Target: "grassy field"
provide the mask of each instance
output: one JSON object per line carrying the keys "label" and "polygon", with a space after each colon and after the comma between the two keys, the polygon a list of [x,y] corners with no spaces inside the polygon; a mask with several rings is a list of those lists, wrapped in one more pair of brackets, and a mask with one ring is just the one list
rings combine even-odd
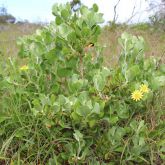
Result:
{"label": "grassy field", "polygon": [[[145,39],[147,49],[146,50],[146,57],[149,56],[153,56],[160,57],[163,62],[165,59],[165,33],[154,30],[152,28],[148,27],[142,27],[145,25],[136,25],[138,26],[126,27],[117,27],[114,29],[109,28],[108,26],[103,28],[103,31],[101,35],[99,40],[100,44],[101,45],[105,47],[104,52],[104,58],[107,59],[111,58],[113,60],[112,63],[113,65],[116,60],[117,59],[120,52],[120,46],[118,43],[118,39],[124,31],[137,36],[141,36]],[[34,33],[37,29],[42,27],[40,25],[32,24],[14,24],[9,25],[0,24],[0,50],[5,56],[6,57],[13,56],[17,55],[18,51],[18,48],[16,44],[16,40],[20,37]],[[110,63],[106,63],[107,66]]]}
{"label": "grassy field", "polygon": [[[3,70],[4,63],[2,63],[0,77],[1,79],[5,78],[8,83],[7,85],[1,82],[4,87],[0,90],[5,91],[2,95],[5,95],[4,103],[0,98],[0,103],[3,107],[1,113],[3,115],[0,119],[0,123],[3,123],[0,128],[0,156],[0,165],[8,162],[10,165],[27,163],[30,159],[29,165],[41,164],[48,161],[52,153],[57,154],[61,152],[63,143],[72,144],[73,134],[69,134],[74,133],[75,138],[80,143],[82,137],[80,133],[75,134],[69,124],[65,126],[67,127],[63,130],[65,122],[61,119],[67,115],[64,110],[59,116],[55,116],[56,121],[54,125],[42,116],[39,116],[37,120],[31,110],[31,107],[33,111],[40,104],[34,99],[31,105],[29,99],[34,98],[38,99],[40,96],[42,101],[46,108],[55,108],[51,105],[47,106],[48,103],[46,95],[49,95],[52,88],[54,90],[57,86],[53,85],[49,86],[50,82],[53,84],[56,80],[53,72],[49,66],[44,70],[49,69],[50,73],[45,72],[41,69],[37,72],[27,69],[20,71],[18,65],[8,59],[11,64],[12,69],[7,67]],[[149,104],[146,100],[145,109],[141,104],[137,105],[135,101],[134,106],[131,106],[131,111],[138,110],[134,118],[138,122],[136,123],[132,122],[132,126],[135,131],[142,131],[134,136],[132,133],[129,139],[123,135],[123,144],[124,148],[120,157],[117,150],[115,151],[122,161],[128,144],[128,146],[132,147],[131,138],[135,137],[135,142],[142,148],[138,149],[143,151],[143,147],[141,146],[144,142],[142,138],[145,133],[145,127],[148,126],[148,134],[151,134],[151,138],[148,137],[145,139],[149,145],[148,151],[149,155],[146,160],[140,157],[139,158],[146,164],[159,164],[163,163],[163,159],[159,156],[165,156],[158,153],[165,153],[165,148],[163,147],[164,141],[161,137],[164,137],[165,101],[164,102],[165,92],[163,89],[152,94],[154,97]],[[152,56],[160,58],[161,63],[165,63],[165,33],[156,30],[144,25],[138,25],[134,26],[118,26],[114,29],[108,27],[104,27],[99,39],[99,44],[104,47],[103,53],[106,66],[112,66],[116,65],[117,60],[121,51],[121,47],[118,43],[118,39],[121,35],[125,31],[136,36],[142,36],[146,43],[146,58]],[[34,33],[36,29],[43,27],[33,24],[21,24],[9,25],[0,24],[0,52],[1,60],[6,59],[9,57],[16,57],[19,49],[16,44],[16,40],[20,37]],[[129,93],[134,88],[132,87],[128,93],[128,90],[123,83],[120,87],[120,74],[116,70],[115,74],[119,77],[113,85],[113,80],[109,79],[110,88],[105,89],[105,94],[112,90],[114,93],[107,98],[106,95],[99,95],[93,94],[92,97],[103,100],[114,99],[117,105],[112,108],[121,111],[125,108],[128,108],[121,105],[132,105],[132,101]],[[98,154],[102,154],[101,149],[108,145],[105,140],[99,139],[98,143],[89,147],[96,150]],[[115,125],[120,127],[119,136],[116,140],[121,140],[120,136],[123,130],[122,127],[125,123],[130,122],[131,116],[128,120],[123,118],[120,123]],[[115,154],[112,152],[105,155],[107,157],[107,161],[112,159],[116,160]],[[101,134],[106,133],[106,120],[100,123],[100,127],[105,129]],[[70,137],[71,141],[64,137],[63,139],[56,140],[56,136],[61,138],[65,133],[69,133],[66,137]],[[58,96],[52,95],[51,99],[55,102]],[[65,77],[60,79],[61,84],[65,83]],[[37,91],[41,90],[40,94],[33,93],[33,89]],[[61,88],[60,90],[65,92],[65,89]],[[85,143],[82,140],[82,148]],[[67,117],[66,123],[70,122]],[[143,71],[139,73],[145,75]],[[14,83],[16,79],[19,83]],[[114,116],[119,112],[114,112]],[[6,75],[2,73],[6,71]],[[13,91],[15,95],[11,95]],[[34,104],[34,108],[30,106]],[[136,138],[140,141],[136,142]],[[43,163],[39,161],[43,159]],[[56,94],[57,91],[52,91]],[[96,109],[96,114],[99,112]],[[56,160],[49,160],[52,161],[56,162]],[[143,124],[145,120],[146,125]],[[66,147],[70,148],[69,145]],[[81,152],[78,150],[80,155]],[[93,92],[93,87],[91,91]],[[115,123],[116,118],[114,120]]]}
{"label": "grassy field", "polygon": [[5,56],[6,57],[11,57],[16,56],[18,52],[18,48],[16,44],[16,40],[20,37],[31,34],[35,32],[35,30],[39,28],[39,25],[31,24],[0,24],[0,50]]}
{"label": "grassy field", "polygon": [[[153,29],[149,27],[143,28],[143,25],[136,25],[138,26],[127,27],[117,27],[114,29],[108,28],[110,27],[105,27],[101,35],[100,39],[100,43],[104,44],[106,46],[104,51],[104,55],[105,59],[110,59],[108,58],[110,57],[115,61],[112,61],[112,63],[116,62],[116,59],[120,53],[120,49],[121,49],[120,45],[118,43],[118,39],[121,35],[125,31],[136,36],[141,36],[144,38],[146,45],[146,49],[145,53],[146,57],[151,56],[159,57],[163,60],[161,61],[165,61],[165,33],[154,30]],[[107,65],[109,65],[108,63]]]}

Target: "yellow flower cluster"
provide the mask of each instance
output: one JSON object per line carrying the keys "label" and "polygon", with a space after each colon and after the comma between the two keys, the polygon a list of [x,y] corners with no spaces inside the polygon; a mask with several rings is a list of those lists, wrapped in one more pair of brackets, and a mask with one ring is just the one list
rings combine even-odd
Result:
{"label": "yellow flower cluster", "polygon": [[21,67],[20,68],[21,71],[25,71],[29,69],[30,68],[26,65],[24,65]]}
{"label": "yellow flower cluster", "polygon": [[137,90],[136,90],[132,93],[131,97],[133,100],[138,101],[142,99],[143,95],[141,91]]}
{"label": "yellow flower cluster", "polygon": [[143,83],[140,87],[140,91],[143,93],[149,93],[149,90],[148,85],[144,84]]}
{"label": "yellow flower cluster", "polygon": [[136,90],[132,93],[131,98],[136,101],[138,101],[142,99],[144,93],[148,93],[149,91],[148,85],[144,84],[141,85],[139,90]]}

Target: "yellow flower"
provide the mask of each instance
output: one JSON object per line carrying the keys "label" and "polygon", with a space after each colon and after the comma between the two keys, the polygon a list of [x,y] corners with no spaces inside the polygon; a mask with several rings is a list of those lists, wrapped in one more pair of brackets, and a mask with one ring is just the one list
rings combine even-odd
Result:
{"label": "yellow flower", "polygon": [[30,68],[26,65],[24,65],[21,67],[20,68],[21,71],[25,71],[29,69]]}
{"label": "yellow flower", "polygon": [[140,91],[143,93],[148,93],[149,91],[148,85],[144,84],[143,83],[140,87]]}
{"label": "yellow flower", "polygon": [[138,101],[142,99],[143,95],[143,94],[140,90],[136,90],[132,93],[131,97],[133,100]]}

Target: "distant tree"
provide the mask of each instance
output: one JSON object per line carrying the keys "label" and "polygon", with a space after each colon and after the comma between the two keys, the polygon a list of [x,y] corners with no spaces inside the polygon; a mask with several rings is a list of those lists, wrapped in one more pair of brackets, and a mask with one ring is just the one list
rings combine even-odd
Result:
{"label": "distant tree", "polygon": [[150,18],[151,23],[156,26],[160,26],[158,27],[161,28],[164,32],[165,30],[165,0],[158,1],[150,0],[149,0],[150,10],[155,11],[155,12]]}
{"label": "distant tree", "polygon": [[113,8],[114,14],[112,22],[111,20],[109,21],[108,22],[111,28],[114,29],[116,28],[117,24],[118,15],[117,12],[117,8],[121,0],[118,0],[114,6]]}
{"label": "distant tree", "polygon": [[149,0],[150,10],[155,10],[158,17],[163,18],[161,17],[165,17],[165,0],[157,1],[153,0]]}
{"label": "distant tree", "polygon": [[9,14],[5,15],[0,15],[0,23],[15,23],[16,19],[15,17]]}
{"label": "distant tree", "polygon": [[0,23],[15,23],[16,19],[13,15],[9,14],[8,15],[7,9],[3,6],[1,7],[0,8]]}
{"label": "distant tree", "polygon": [[7,9],[3,6],[1,7],[0,8],[0,16],[5,15],[7,15]]}

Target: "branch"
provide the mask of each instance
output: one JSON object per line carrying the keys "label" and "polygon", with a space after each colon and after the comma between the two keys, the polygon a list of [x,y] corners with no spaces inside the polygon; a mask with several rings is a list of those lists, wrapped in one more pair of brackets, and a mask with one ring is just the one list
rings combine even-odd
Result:
{"label": "branch", "polygon": [[128,20],[124,23],[128,24],[132,19],[132,18],[138,14],[138,12],[135,13],[135,9],[136,7],[134,5],[132,12],[131,17],[127,19]]}
{"label": "branch", "polygon": [[[136,6],[136,2],[135,2],[131,15],[127,20],[127,21],[124,22],[127,24],[134,18],[132,17],[134,17],[138,14],[142,12],[135,12]],[[141,2],[140,0],[140,5],[139,9],[141,8]],[[139,11],[139,10],[138,10],[138,11]]]}
{"label": "branch", "polygon": [[118,17],[116,10],[117,7],[120,2],[120,0],[118,0],[118,1],[114,7],[114,14],[113,21],[115,24]]}

